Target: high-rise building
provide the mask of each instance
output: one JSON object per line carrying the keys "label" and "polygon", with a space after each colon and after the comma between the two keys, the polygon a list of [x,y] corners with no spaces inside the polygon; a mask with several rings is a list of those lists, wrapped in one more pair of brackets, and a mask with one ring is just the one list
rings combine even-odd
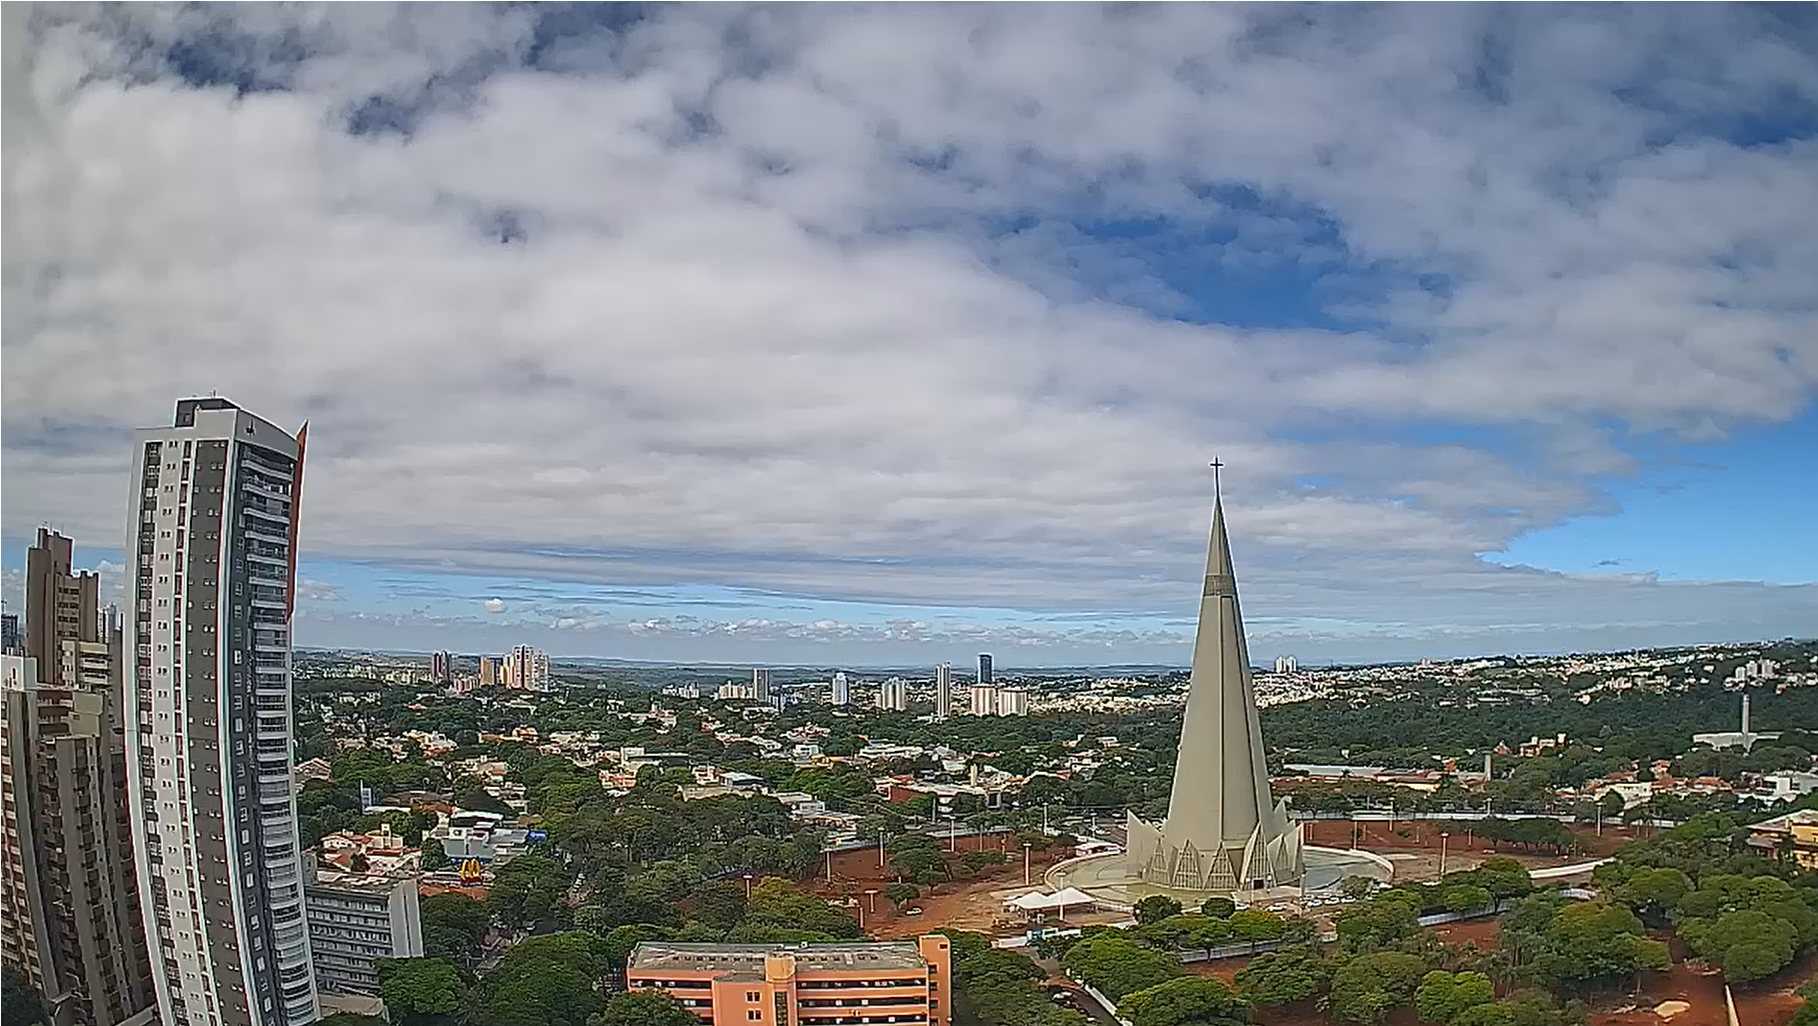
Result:
{"label": "high-rise building", "polygon": [[130,808],[144,925],[149,939],[158,1017],[163,1026],[299,1026],[318,1015],[292,787],[291,658],[290,621],[294,607],[295,548],[305,441],[217,397],[180,400],[172,426],[136,432],[128,538],[134,605],[128,644]]}
{"label": "high-rise building", "polygon": [[850,704],[850,688],[847,676],[844,672],[836,672],[833,676],[831,682],[831,704],[838,706],[846,706]]}
{"label": "high-rise building", "polygon": [[490,656],[480,656],[478,666],[478,685],[484,687],[496,686],[499,682],[496,660]]}
{"label": "high-rise building", "polygon": [[14,613],[0,613],[0,654],[13,655],[23,655],[23,636],[18,616]]}
{"label": "high-rise building", "polygon": [[1127,813],[1127,865],[1149,885],[1189,891],[1230,891],[1299,884],[1305,874],[1301,828],[1289,822],[1285,805],[1273,802],[1222,505],[1216,502],[1183,724],[1167,817],[1159,827]]}
{"label": "high-rise building", "polygon": [[432,652],[430,663],[430,675],[432,683],[446,683],[452,679],[452,654],[446,651]]}
{"label": "high-rise building", "polygon": [[908,703],[907,683],[901,677],[891,677],[880,683],[876,699],[876,708],[886,711],[906,711]]}
{"label": "high-rise building", "polygon": [[376,963],[383,959],[420,957],[424,954],[417,877],[340,872],[319,868],[313,860],[306,860],[305,880],[312,951],[318,989],[325,994],[379,996],[380,990]]}
{"label": "high-rise building", "polygon": [[741,1026],[803,1022],[909,1022],[948,1026],[952,1021],[951,943],[945,935],[929,934],[912,941],[815,944],[752,944],[640,942],[627,964],[627,986],[633,990],[659,990],[671,994],[700,1017],[704,1026]]}
{"label": "high-rise building", "polygon": [[128,796],[122,680],[122,640],[117,610],[99,616],[97,577],[72,571],[70,540],[42,529],[27,556],[26,621],[31,626],[22,641],[29,654],[6,656],[0,675],[0,820],[0,956],[47,997],[55,1021],[107,1026],[148,1022],[156,1010],[135,875]]}
{"label": "high-rise building", "polygon": [[970,690],[969,699],[969,713],[974,716],[992,716],[997,714],[997,690],[994,686],[979,684],[974,684]]}
{"label": "high-rise building", "polygon": [[771,670],[764,668],[754,668],[751,673],[751,697],[760,702],[769,702],[771,698],[771,689],[772,681]]}
{"label": "high-rise building", "polygon": [[1016,688],[998,688],[997,693],[997,701],[996,716],[1026,716],[1029,712],[1030,693],[1026,689]]}
{"label": "high-rise building", "polygon": [[548,659],[546,653],[526,645],[514,646],[511,653],[503,658],[499,675],[501,684],[507,688],[534,691],[544,690],[549,684]]}
{"label": "high-rise building", "polygon": [[952,689],[951,666],[945,662],[936,666],[935,683],[935,703],[934,720],[938,722],[948,720],[952,714]]}
{"label": "high-rise building", "polygon": [[989,687],[994,684],[992,655],[988,654],[979,654],[978,659],[978,666],[976,680],[977,685]]}
{"label": "high-rise building", "polygon": [[1277,674],[1289,674],[1297,672],[1297,659],[1293,656],[1290,655],[1286,656],[1278,656],[1274,663],[1274,669]]}

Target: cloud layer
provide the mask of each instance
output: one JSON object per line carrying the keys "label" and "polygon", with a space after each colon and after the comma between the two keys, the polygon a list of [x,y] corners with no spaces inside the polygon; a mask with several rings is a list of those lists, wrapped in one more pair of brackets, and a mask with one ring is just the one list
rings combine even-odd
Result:
{"label": "cloud layer", "polygon": [[281,423],[312,422],[305,550],[399,567],[630,585],[716,583],[828,599],[1136,614],[1187,609],[1202,558],[1210,455],[1221,455],[1251,618],[1313,638],[1321,621],[1413,639],[1586,628],[1615,645],[1675,625],[1702,637],[1787,633],[1814,621],[1814,588],[1577,577],[1493,566],[1478,559],[1518,533],[1607,506],[1599,482],[1635,471],[1638,450],[1797,416],[1818,381],[1818,52],[1811,29],[1763,8],[1248,8],[1234,5],[740,8],[690,5],[623,16],[559,7],[12,7],[5,27],[5,533],[55,521],[89,545],[118,545],[129,428],[167,420],[175,396],[215,390]]}

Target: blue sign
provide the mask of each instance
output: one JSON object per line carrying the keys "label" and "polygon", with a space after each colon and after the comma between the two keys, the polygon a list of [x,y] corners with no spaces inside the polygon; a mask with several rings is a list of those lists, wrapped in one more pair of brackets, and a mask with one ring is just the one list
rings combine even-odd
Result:
{"label": "blue sign", "polygon": [[543,842],[547,840],[547,831],[542,829],[531,829],[526,832],[526,839],[530,842]]}

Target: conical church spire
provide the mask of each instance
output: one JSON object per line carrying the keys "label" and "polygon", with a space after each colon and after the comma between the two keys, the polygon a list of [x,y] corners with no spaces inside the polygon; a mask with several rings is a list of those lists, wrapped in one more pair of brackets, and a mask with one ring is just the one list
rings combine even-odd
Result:
{"label": "conical church spire", "polygon": [[1272,885],[1297,882],[1302,874],[1298,832],[1290,832],[1284,808],[1272,800],[1221,495],[1216,494],[1186,706],[1168,817],[1160,829],[1132,819],[1129,854],[1146,879],[1155,884],[1194,890],[1235,890],[1261,883]]}

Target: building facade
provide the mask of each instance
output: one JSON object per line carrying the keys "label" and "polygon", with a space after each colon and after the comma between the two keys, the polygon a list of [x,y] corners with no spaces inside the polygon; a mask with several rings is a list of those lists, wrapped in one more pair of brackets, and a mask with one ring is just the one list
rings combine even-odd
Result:
{"label": "building facade", "polygon": [[981,684],[974,684],[970,690],[969,697],[969,713],[974,716],[991,716],[996,715],[997,705],[997,689],[993,686]]}
{"label": "building facade", "polygon": [[977,685],[988,687],[994,685],[993,666],[993,660],[991,654],[979,654],[978,659],[978,666],[976,680]]}
{"label": "building facade", "polygon": [[293,436],[223,399],[179,400],[172,426],[136,432],[128,533],[134,603],[128,638],[130,804],[138,883],[159,1019],[164,1026],[297,1026],[317,1016],[291,778],[292,761],[290,632],[304,435]]}
{"label": "building facade", "polygon": [[424,952],[416,877],[340,872],[318,868],[312,859],[305,862],[305,886],[310,938],[317,987],[321,994],[375,996],[381,994],[376,964],[380,959],[421,957]]}
{"label": "building facade", "polygon": [[1030,692],[1020,688],[999,688],[997,692],[997,701],[996,716],[1026,716],[1029,712]]}
{"label": "building facade", "polygon": [[850,687],[847,675],[843,672],[836,672],[833,676],[831,682],[831,704],[835,706],[848,706],[850,702]]}
{"label": "building facade", "polygon": [[628,988],[665,991],[678,999],[704,1022],[719,1026],[808,1026],[812,1024],[922,1024],[951,1026],[951,955],[948,937],[932,933],[914,941],[787,945],[702,944],[641,942],[627,962]]}
{"label": "building facade", "polygon": [[549,667],[547,654],[530,646],[519,645],[502,659],[498,674],[500,684],[507,688],[536,691],[545,689],[549,683]]}
{"label": "building facade", "polygon": [[122,678],[122,641],[117,609],[99,610],[97,576],[73,571],[71,540],[42,529],[27,556],[25,655],[8,656],[0,680],[5,718],[0,723],[0,817],[5,823],[0,843],[0,954],[45,995],[57,1021],[103,1026],[148,1021],[153,1011],[151,981],[130,840]]}
{"label": "building facade", "polygon": [[452,677],[452,654],[446,651],[433,652],[430,661],[430,673],[431,681],[435,683],[448,683]]}
{"label": "building facade", "polygon": [[937,722],[949,719],[952,714],[952,677],[950,664],[942,663],[936,667],[935,682],[935,706],[933,719]]}
{"label": "building facade", "polygon": [[906,711],[908,704],[908,691],[906,682],[901,677],[891,677],[880,683],[876,699],[876,708],[885,711]]}

